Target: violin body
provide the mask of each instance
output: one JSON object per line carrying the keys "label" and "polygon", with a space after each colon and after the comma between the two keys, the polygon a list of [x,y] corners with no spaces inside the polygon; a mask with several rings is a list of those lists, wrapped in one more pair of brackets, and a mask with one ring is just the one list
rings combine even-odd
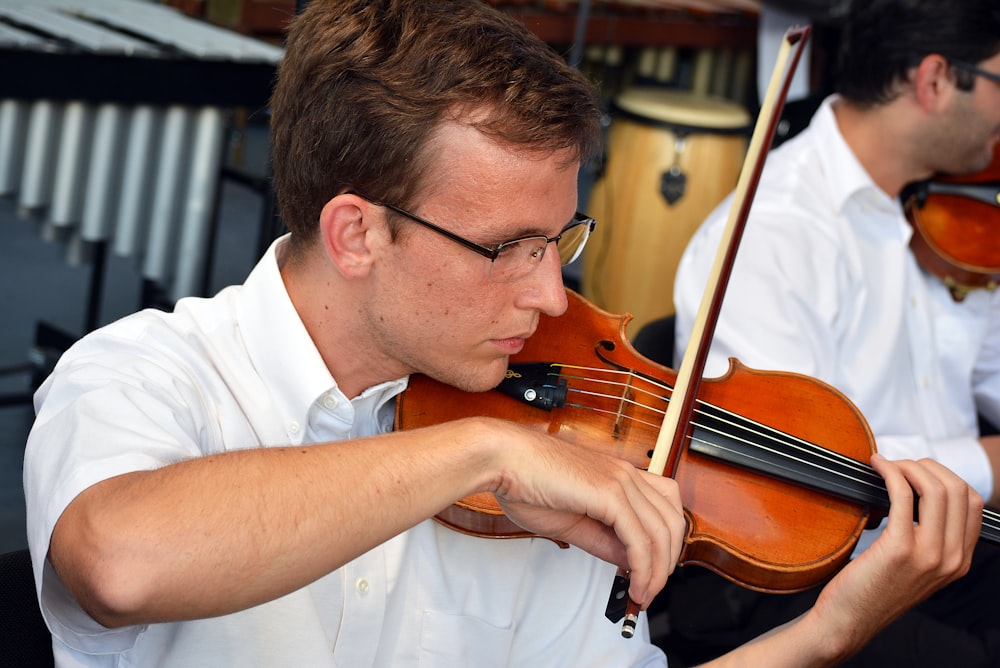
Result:
{"label": "violin body", "polygon": [[904,192],[902,197],[907,216],[914,230],[910,247],[918,261],[925,269],[943,280],[956,301],[962,301],[969,291],[976,289],[994,290],[1000,280],[1000,144],[997,145],[991,165],[980,173],[959,177],[943,177],[911,185]]}
{"label": "violin body", "polygon": [[[542,316],[537,332],[511,361],[511,370],[521,362],[558,362],[567,387],[565,405],[546,411],[497,391],[469,394],[422,376],[413,376],[397,405],[397,428],[415,428],[467,416],[490,416],[517,421],[584,447],[596,448],[647,469],[677,372],[642,357],[629,343],[624,332],[630,316],[611,315],[570,291],[568,312],[560,318]],[[680,564],[701,564],[746,587],[768,592],[791,592],[809,588],[832,576],[847,560],[862,531],[870,522],[870,510],[863,505],[737,466],[687,448],[680,455],[675,473],[689,524]],[[867,463],[874,448],[874,439],[859,410],[838,391],[812,378],[795,374],[753,371],[733,360],[726,376],[701,382],[699,401]],[[531,536],[506,517],[491,494],[477,494],[442,512],[437,519],[453,529],[479,536],[510,538]]]}

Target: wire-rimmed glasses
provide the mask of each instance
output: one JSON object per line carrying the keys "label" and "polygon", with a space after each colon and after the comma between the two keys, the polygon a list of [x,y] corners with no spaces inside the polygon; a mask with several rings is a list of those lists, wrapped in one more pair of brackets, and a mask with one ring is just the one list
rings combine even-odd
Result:
{"label": "wire-rimmed glasses", "polygon": [[580,256],[596,224],[594,219],[580,212],[575,213],[572,220],[555,236],[550,238],[543,235],[533,235],[502,242],[493,247],[480,245],[394,205],[373,199],[354,191],[348,191],[376,205],[382,206],[447,238],[490,260],[489,279],[501,283],[517,281],[529,274],[541,263],[549,243],[555,243],[563,266],[572,262]]}

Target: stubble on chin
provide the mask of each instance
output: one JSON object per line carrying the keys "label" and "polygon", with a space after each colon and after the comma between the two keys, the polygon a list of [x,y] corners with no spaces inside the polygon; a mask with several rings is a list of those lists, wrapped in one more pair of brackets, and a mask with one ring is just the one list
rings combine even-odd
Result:
{"label": "stubble on chin", "polygon": [[463,369],[456,367],[440,374],[432,374],[436,379],[465,392],[476,393],[485,392],[496,388],[504,378],[507,367],[507,358],[488,365],[475,366],[471,363]]}

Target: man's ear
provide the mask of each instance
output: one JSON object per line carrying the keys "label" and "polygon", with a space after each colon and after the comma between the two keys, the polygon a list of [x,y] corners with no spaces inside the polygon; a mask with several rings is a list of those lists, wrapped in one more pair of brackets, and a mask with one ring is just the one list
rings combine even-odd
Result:
{"label": "man's ear", "polygon": [[373,251],[377,248],[380,235],[384,233],[384,225],[380,224],[382,214],[371,204],[358,196],[350,194],[341,194],[328,201],[321,211],[319,222],[319,230],[326,255],[345,278],[361,277],[366,274],[374,258]]}
{"label": "man's ear", "polygon": [[912,76],[912,83],[916,100],[923,109],[929,112],[937,110],[957,91],[955,77],[947,60],[939,54],[930,54],[922,59]]}

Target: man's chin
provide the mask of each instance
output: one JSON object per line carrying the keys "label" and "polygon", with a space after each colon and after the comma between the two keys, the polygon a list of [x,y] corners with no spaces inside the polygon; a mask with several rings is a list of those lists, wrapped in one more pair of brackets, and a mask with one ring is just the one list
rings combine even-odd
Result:
{"label": "man's chin", "polygon": [[479,369],[477,373],[472,373],[461,375],[456,374],[441,380],[465,392],[476,393],[484,392],[495,389],[506,376],[508,359],[504,358],[500,363]]}

